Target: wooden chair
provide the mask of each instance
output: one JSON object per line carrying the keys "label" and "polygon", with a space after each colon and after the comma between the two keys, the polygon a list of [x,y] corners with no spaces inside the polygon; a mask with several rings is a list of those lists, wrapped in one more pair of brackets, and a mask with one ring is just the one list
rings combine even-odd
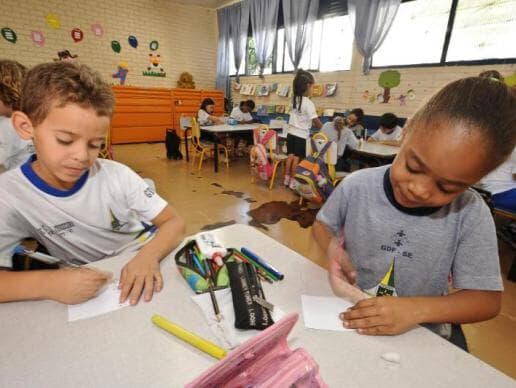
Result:
{"label": "wooden chair", "polygon": [[[198,155],[199,157],[198,171],[202,166],[203,161],[206,154],[213,156],[214,152],[214,144],[206,142],[201,142],[200,137],[201,133],[199,125],[196,118],[192,117],[191,121],[192,133],[192,146],[193,150],[192,163],[192,167],[195,163],[195,161]],[[229,157],[227,148],[222,144],[218,144],[218,150],[224,152],[226,160],[226,167],[229,168]]]}
{"label": "wooden chair", "polygon": [[99,157],[101,158],[114,160],[113,155],[111,140],[110,135],[110,129],[109,129],[105,137],[100,150],[99,153]]}
{"label": "wooden chair", "polygon": [[[277,152],[277,134],[273,135],[265,145],[264,143],[265,148],[268,149],[268,157],[273,165],[273,172],[269,184],[269,190],[272,190],[276,176],[278,168],[281,165],[285,166],[284,163],[288,156]],[[254,144],[258,144],[265,136],[271,129],[266,125],[261,124],[253,135],[254,140]],[[256,182],[255,181],[255,177],[252,173],[252,183]]]}

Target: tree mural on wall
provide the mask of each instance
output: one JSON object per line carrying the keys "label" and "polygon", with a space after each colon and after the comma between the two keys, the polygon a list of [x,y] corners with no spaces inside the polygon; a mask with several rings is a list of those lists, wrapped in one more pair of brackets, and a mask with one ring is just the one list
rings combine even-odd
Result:
{"label": "tree mural on wall", "polygon": [[390,89],[399,86],[400,82],[400,73],[395,70],[388,70],[381,73],[378,80],[378,83],[380,87],[384,88],[383,99],[383,103],[388,103],[390,99]]}

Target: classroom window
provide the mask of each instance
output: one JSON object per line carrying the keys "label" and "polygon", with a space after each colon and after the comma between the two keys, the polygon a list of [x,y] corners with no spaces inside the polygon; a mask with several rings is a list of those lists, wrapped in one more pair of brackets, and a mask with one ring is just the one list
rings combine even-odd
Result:
{"label": "classroom window", "polygon": [[384,41],[373,57],[373,66],[386,66],[417,64],[440,63],[447,27],[451,5],[451,0],[418,0],[402,3],[400,6],[393,24]]}
{"label": "classroom window", "polygon": [[[236,75],[236,71],[234,59],[233,43],[230,40],[229,47],[229,67],[230,71],[229,74],[232,75]],[[241,65],[240,64],[239,74],[244,76],[245,72],[245,58],[242,58]]]}
{"label": "classroom window", "polygon": [[[257,58],[256,53],[255,43],[253,37],[249,37],[247,44],[246,67],[246,75],[259,75],[259,67]],[[272,55],[268,58],[264,70],[264,74],[272,74],[272,64],[273,60]]]}
{"label": "classroom window", "polygon": [[459,0],[458,4],[446,59],[448,61],[461,61],[491,59],[516,58],[516,45],[513,40],[516,35],[516,0]]}

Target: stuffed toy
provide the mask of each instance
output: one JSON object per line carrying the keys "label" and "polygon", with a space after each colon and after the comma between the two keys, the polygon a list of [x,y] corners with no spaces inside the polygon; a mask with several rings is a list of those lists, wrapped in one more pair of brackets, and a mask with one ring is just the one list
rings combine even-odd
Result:
{"label": "stuffed toy", "polygon": [[191,89],[195,89],[195,82],[193,81],[193,77],[190,73],[186,72],[182,72],[180,76],[178,81],[177,82],[177,87],[180,88]]}

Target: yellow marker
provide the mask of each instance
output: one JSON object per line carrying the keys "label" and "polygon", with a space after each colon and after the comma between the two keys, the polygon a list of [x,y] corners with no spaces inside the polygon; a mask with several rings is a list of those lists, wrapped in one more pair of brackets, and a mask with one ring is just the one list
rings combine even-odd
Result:
{"label": "yellow marker", "polygon": [[154,314],[152,317],[152,322],[164,330],[174,335],[180,339],[188,343],[202,351],[206,353],[219,360],[226,356],[226,351],[213,343],[196,335],[173,323],[168,320],[160,315]]}

